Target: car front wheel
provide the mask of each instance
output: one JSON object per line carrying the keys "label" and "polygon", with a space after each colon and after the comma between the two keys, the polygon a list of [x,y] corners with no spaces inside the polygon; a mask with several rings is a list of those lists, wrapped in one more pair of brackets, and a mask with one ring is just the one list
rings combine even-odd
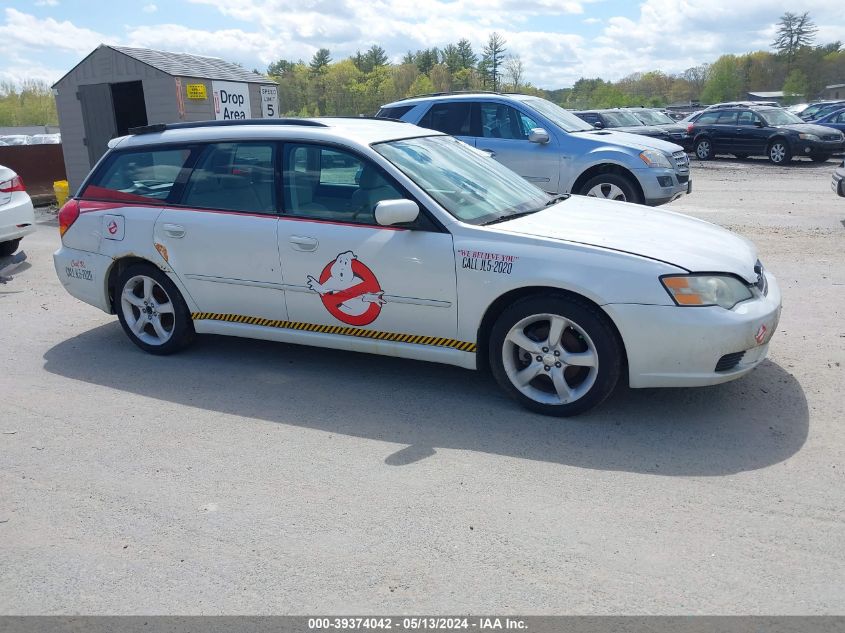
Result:
{"label": "car front wheel", "polygon": [[581,188],[580,193],[587,196],[625,202],[639,203],[640,199],[635,188],[627,178],[616,174],[604,174],[592,178],[586,182]]}
{"label": "car front wheel", "polygon": [[502,313],[492,329],[490,341],[490,363],[493,375],[503,389],[529,409],[546,415],[563,416],[577,415],[601,403],[613,390],[620,376],[622,363],[621,345],[607,316],[598,308],[581,299],[555,295],[530,297],[516,302]]}
{"label": "car front wheel", "polygon": [[713,150],[711,141],[706,138],[697,140],[694,147],[695,154],[698,159],[704,161],[713,159]]}
{"label": "car front wheel", "polygon": [[161,271],[150,264],[137,264],[128,267],[119,277],[116,290],[115,306],[121,326],[132,341],[143,350],[156,355],[165,355],[174,353],[191,342],[194,336],[193,323],[188,309],[179,291],[170,279]]}
{"label": "car front wheel", "polygon": [[785,141],[778,139],[771,143],[768,149],[768,156],[770,161],[774,164],[784,164],[789,162],[792,158],[791,150]]}

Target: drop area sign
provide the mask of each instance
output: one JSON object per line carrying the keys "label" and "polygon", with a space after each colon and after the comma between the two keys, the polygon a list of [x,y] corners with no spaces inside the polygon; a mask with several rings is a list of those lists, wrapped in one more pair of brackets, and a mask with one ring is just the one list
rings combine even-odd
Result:
{"label": "drop area sign", "polygon": [[213,81],[212,86],[216,120],[234,120],[251,118],[251,114],[249,94],[249,84],[233,82]]}

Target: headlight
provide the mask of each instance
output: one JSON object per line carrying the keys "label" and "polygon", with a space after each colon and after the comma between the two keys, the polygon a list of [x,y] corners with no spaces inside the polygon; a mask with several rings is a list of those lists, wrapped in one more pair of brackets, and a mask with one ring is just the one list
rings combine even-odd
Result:
{"label": "headlight", "polygon": [[661,281],[666,289],[677,305],[682,306],[712,306],[717,305],[730,310],[739,302],[751,299],[754,295],[751,289],[737,278],[725,275],[680,275],[661,277]]}
{"label": "headlight", "polygon": [[654,150],[646,150],[639,154],[639,156],[643,162],[650,167],[673,168],[673,166],[669,159],[661,152]]}
{"label": "headlight", "polygon": [[799,138],[803,140],[814,141],[819,141],[821,138],[817,135],[809,133],[799,133]]}

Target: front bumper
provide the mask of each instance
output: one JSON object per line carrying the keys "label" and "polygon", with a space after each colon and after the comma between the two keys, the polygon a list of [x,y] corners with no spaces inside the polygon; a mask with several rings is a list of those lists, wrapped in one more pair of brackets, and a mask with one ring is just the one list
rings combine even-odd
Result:
{"label": "front bumper", "polygon": [[16,240],[36,231],[33,205],[28,195],[23,192],[15,192],[10,201],[0,207],[0,242]]}
{"label": "front bumper", "polygon": [[[769,341],[777,327],[781,310],[781,293],[774,276],[766,272],[768,291],[765,296],[738,304],[731,311],[718,307],[690,307],[620,304],[611,304],[603,306],[618,328],[625,344],[628,359],[630,387],[634,388],[657,387],[684,387],[713,385],[729,381],[747,374],[764,360],[767,354]],[[740,357],[738,362],[721,371],[715,370],[724,356]]]}
{"label": "front bumper", "polygon": [[670,168],[647,168],[636,170],[636,175],[643,190],[645,204],[655,206],[667,203],[691,192],[692,188],[692,181],[690,172],[680,173]]}
{"label": "front bumper", "polygon": [[812,141],[798,140],[793,147],[793,156],[828,155],[839,154],[845,151],[845,142],[841,141],[834,142],[826,141]]}
{"label": "front bumper", "polygon": [[831,182],[831,188],[840,196],[845,197],[845,166],[841,166],[834,171]]}

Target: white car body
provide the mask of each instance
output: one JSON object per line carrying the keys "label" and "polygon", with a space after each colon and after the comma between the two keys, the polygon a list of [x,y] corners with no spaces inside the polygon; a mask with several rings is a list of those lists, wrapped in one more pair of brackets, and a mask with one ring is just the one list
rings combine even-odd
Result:
{"label": "white car body", "polygon": [[[483,364],[485,316],[530,289],[557,289],[582,296],[600,308],[613,322],[624,344],[631,387],[673,387],[717,384],[744,375],[764,359],[780,313],[781,295],[773,275],[760,270],[751,242],[717,226],[673,212],[635,205],[575,196],[528,216],[483,227],[459,221],[371,146],[387,140],[439,135],[407,124],[381,121],[324,119],[325,127],[255,125],[178,129],[123,138],[111,143],[118,150],[158,143],[269,139],[334,143],[365,157],[394,177],[445,230],[437,232],[233,212],[209,211],[134,203],[81,201],[81,213],[64,235],[62,246],[54,255],[57,275],[70,294],[104,311],[114,313],[110,287],[116,263],[126,258],[150,261],[173,281],[189,307],[196,332],[239,336],[439,362],[474,369]],[[679,307],[659,281],[662,275],[715,271],[767,286],[767,291],[734,307]],[[328,290],[345,288],[343,273],[355,261],[371,272],[366,291],[330,312],[322,298]],[[726,371],[714,370],[721,356],[745,351],[740,363]]]}
{"label": "white car body", "polygon": [[13,170],[0,165],[0,244],[15,241],[35,231],[35,222],[33,205],[30,196],[23,190],[9,191],[10,185],[17,176]]}

